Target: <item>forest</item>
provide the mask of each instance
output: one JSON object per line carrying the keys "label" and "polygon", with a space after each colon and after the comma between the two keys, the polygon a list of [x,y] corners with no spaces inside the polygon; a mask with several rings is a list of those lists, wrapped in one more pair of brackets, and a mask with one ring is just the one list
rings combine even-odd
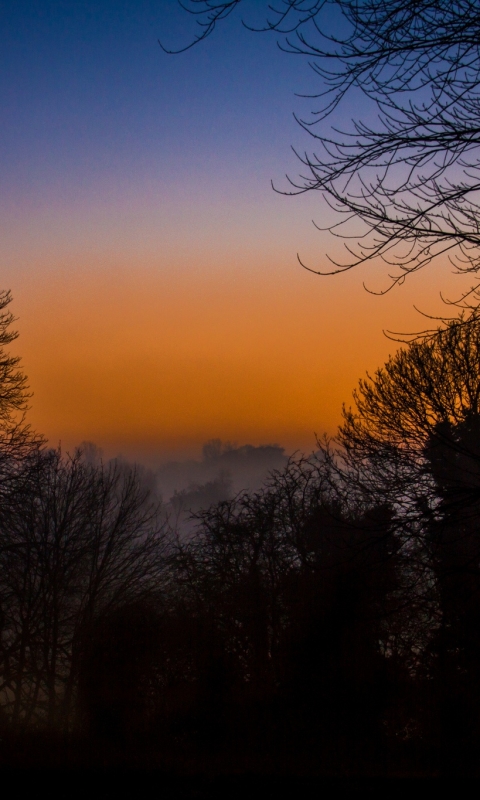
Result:
{"label": "forest", "polygon": [[92,464],[79,449],[72,456],[51,449],[27,426],[27,381],[7,347],[14,337],[9,292],[1,293],[1,548],[0,755],[3,765],[131,766],[156,768],[174,774],[222,773],[301,774],[453,774],[476,771],[480,749],[480,542],[480,320],[466,315],[402,346],[375,375],[360,381],[335,440],[322,440],[312,457],[292,457],[258,488],[193,512],[194,524],[183,531],[142,480],[139,469],[115,461]]}

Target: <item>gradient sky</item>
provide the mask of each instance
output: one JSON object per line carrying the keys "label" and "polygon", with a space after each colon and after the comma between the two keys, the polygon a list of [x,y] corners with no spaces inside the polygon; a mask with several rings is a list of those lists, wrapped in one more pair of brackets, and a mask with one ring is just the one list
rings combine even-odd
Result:
{"label": "gradient sky", "polygon": [[248,33],[234,16],[209,40],[179,56],[165,55],[156,40],[175,46],[192,39],[195,22],[178,9],[175,0],[12,0],[0,3],[0,88],[2,115],[0,134],[0,263],[2,287],[11,288],[20,336],[17,344],[32,391],[30,422],[54,444],[69,450],[83,440],[94,440],[106,453],[149,458],[198,452],[200,444],[213,436],[242,443],[278,443],[290,450],[314,448],[314,433],[333,432],[358,378],[380,366],[396,345],[384,338],[382,329],[419,329],[423,324],[412,303],[431,313],[439,311],[438,290],[449,285],[448,268],[422,273],[382,299],[363,292],[362,281],[377,289],[386,285],[384,268],[374,267],[333,278],[319,278],[303,270],[296,260],[297,250],[311,267],[326,267],[326,252],[335,252],[330,237],[315,230],[310,220],[323,224],[330,218],[317,195],[288,198],[272,192],[269,180],[286,187],[285,174],[298,175],[298,164],[290,146],[309,148],[308,138],[293,121],[292,111],[303,114],[312,103],[293,94],[319,89],[306,61],[281,53],[272,37]]}

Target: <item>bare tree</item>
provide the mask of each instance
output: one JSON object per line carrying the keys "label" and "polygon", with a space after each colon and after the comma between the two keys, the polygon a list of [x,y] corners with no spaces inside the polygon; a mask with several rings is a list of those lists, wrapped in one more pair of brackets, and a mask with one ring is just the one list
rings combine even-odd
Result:
{"label": "bare tree", "polygon": [[[457,462],[464,486],[476,476],[478,456],[476,438],[466,430],[480,414],[480,321],[475,315],[454,320],[431,334],[403,346],[374,375],[360,381],[354,396],[354,407],[343,409],[343,421],[338,438],[347,462],[358,471],[366,467],[365,485],[385,493],[390,485],[393,491],[399,493],[414,482],[421,484],[421,476],[426,473],[431,474],[434,443],[450,451]],[[375,475],[369,470],[374,465]]]}
{"label": "bare tree", "polygon": [[[268,19],[262,29],[282,35],[280,47],[291,53],[308,57],[320,83],[318,94],[312,96],[319,104],[310,118],[298,121],[315,140],[316,152],[299,156],[305,170],[303,177],[291,181],[293,194],[317,190],[340,215],[329,230],[350,240],[344,261],[334,262],[328,273],[340,272],[380,256],[392,269],[389,287],[440,256],[448,256],[460,272],[476,274],[480,268],[479,243],[480,231],[478,193],[480,186],[478,151],[480,140],[480,5],[478,0],[406,0],[280,0],[264,8]],[[219,22],[233,12],[242,1],[190,0],[186,8],[199,19],[199,33],[191,45],[211,34]],[[363,110],[351,120],[351,101]]]}
{"label": "bare tree", "polygon": [[[452,321],[435,333],[404,346],[380,369],[360,382],[354,396],[354,406],[343,410],[343,420],[337,440],[340,447],[336,459],[326,450],[327,455],[338,470],[339,478],[351,487],[351,491],[371,498],[371,502],[388,501],[396,510],[399,534],[404,542],[412,580],[418,579],[421,591],[432,586],[432,569],[437,556],[433,553],[444,541],[443,534],[431,539],[432,531],[448,523],[458,543],[459,570],[465,569],[469,558],[480,561],[480,541],[476,533],[480,511],[478,496],[480,479],[480,320],[475,315]],[[463,547],[464,557],[459,557]]]}
{"label": "bare tree", "polygon": [[9,353],[6,349],[18,336],[17,332],[12,329],[14,318],[8,307],[12,300],[11,291],[1,290],[0,295],[0,494],[4,485],[12,476],[12,470],[16,459],[22,457],[33,447],[41,445],[42,441],[40,437],[34,435],[25,421],[25,416],[29,397],[27,379],[20,367],[20,358]]}
{"label": "bare tree", "polygon": [[42,451],[26,460],[0,512],[1,560],[0,591],[3,614],[1,689],[4,711],[15,725],[37,724],[66,727],[72,722],[82,652],[96,618],[125,603],[153,597],[161,592],[161,578],[165,563],[166,538],[155,505],[141,486],[135,471],[116,465],[93,467],[82,460],[81,453],[63,459],[58,451]]}
{"label": "bare tree", "polygon": [[411,601],[409,618],[423,634],[423,641],[412,639],[424,671],[434,682],[435,712],[433,716],[445,759],[480,738],[480,697],[477,689],[480,672],[479,602],[480,594],[480,321],[473,315],[450,323],[436,332],[401,349],[373,376],[361,381],[354,397],[355,407],[344,410],[344,422],[339,434],[345,479],[375,497],[387,499],[396,512],[397,535],[403,551],[403,596]]}
{"label": "bare tree", "polygon": [[18,332],[11,330],[11,326],[14,321],[13,315],[7,309],[12,299],[10,291],[2,290],[0,294],[0,418],[3,424],[10,423],[12,415],[15,411],[25,411],[27,397],[27,380],[19,368],[20,357],[8,355],[4,348],[17,338]]}
{"label": "bare tree", "polygon": [[[339,713],[339,703],[343,703],[343,716],[348,716],[347,706],[356,702],[374,676],[382,671],[386,665],[379,641],[389,637],[385,623],[389,595],[397,588],[394,529],[389,506],[354,508],[343,502],[341,487],[335,487],[327,460],[314,458],[291,460],[286,468],[273,474],[262,492],[244,494],[197,514],[199,525],[196,537],[181,547],[177,561],[178,579],[197,614],[208,616],[223,645],[223,652],[233,659],[236,684],[235,694],[250,702],[267,704],[280,695],[294,716],[299,706],[308,726],[315,716]],[[346,686],[352,693],[346,698]]]}

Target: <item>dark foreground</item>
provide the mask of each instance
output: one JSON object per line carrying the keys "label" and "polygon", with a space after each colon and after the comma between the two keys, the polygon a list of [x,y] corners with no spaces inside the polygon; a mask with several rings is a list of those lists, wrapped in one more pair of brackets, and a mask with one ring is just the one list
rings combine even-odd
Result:
{"label": "dark foreground", "polygon": [[112,742],[93,737],[30,735],[4,737],[0,743],[0,770],[5,779],[21,775],[23,781],[42,784],[46,781],[53,797],[108,797],[128,794],[150,784],[163,794],[173,791],[173,796],[200,797],[228,790],[228,797],[235,790],[261,788],[265,798],[290,788],[322,786],[329,781],[352,788],[368,779],[401,779],[454,778],[480,775],[480,757],[471,751],[447,755],[421,741],[353,740],[346,737],[328,742],[297,737],[296,744],[289,736],[282,741],[256,738],[255,742],[209,741],[200,742],[180,741],[145,740],[139,737],[129,742]]}

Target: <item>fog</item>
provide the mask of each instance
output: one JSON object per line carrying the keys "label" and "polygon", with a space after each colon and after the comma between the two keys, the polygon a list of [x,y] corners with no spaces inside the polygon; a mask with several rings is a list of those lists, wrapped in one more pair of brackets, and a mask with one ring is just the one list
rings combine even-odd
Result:
{"label": "fog", "polygon": [[[144,486],[150,490],[154,496],[161,500],[173,524],[182,529],[191,529],[190,515],[221,501],[230,499],[243,490],[258,491],[272,471],[282,469],[289,460],[284,448],[277,444],[268,444],[256,446],[249,444],[240,445],[230,442],[224,442],[220,439],[212,439],[203,444],[200,459],[167,460],[155,468],[141,463],[136,463],[136,469],[140,472]],[[95,443],[86,441],[78,445],[87,463],[98,464],[103,460],[103,452]],[[132,463],[118,455],[115,461],[124,462],[126,466]]]}

